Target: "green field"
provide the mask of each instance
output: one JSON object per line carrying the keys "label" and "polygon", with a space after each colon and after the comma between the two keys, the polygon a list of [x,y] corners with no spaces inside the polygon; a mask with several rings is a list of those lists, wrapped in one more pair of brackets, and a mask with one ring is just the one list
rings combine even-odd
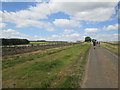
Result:
{"label": "green field", "polygon": [[38,51],[24,54],[6,57],[3,58],[3,88],[44,88],[76,88],[80,87],[80,84],[84,70],[86,63],[86,58],[87,58],[90,46],[90,43],[82,43],[84,44],[80,44],[69,46],[61,47],[52,49],[48,49],[43,51]]}
{"label": "green field", "polygon": [[118,55],[118,44],[119,46],[118,42],[102,42],[101,45],[113,53],[117,55]]}
{"label": "green field", "polygon": [[38,41],[34,42],[31,41],[30,44],[63,44],[68,42],[56,42],[54,41],[52,42],[53,41],[49,42],[50,41],[42,42],[36,42]]}
{"label": "green field", "polygon": [[49,42],[30,42],[30,44],[49,44]]}

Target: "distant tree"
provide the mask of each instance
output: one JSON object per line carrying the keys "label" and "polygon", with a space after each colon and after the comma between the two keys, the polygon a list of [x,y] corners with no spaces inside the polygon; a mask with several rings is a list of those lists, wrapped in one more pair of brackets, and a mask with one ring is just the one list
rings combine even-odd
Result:
{"label": "distant tree", "polygon": [[91,42],[91,38],[89,37],[85,37],[85,42]]}
{"label": "distant tree", "polygon": [[92,39],[92,42],[96,42],[97,40],[96,39]]}

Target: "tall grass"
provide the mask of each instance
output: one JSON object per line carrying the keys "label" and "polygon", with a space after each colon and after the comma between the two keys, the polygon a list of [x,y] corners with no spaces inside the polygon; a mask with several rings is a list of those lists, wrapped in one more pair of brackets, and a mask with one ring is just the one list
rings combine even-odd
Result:
{"label": "tall grass", "polygon": [[119,51],[118,53],[118,49],[119,45],[118,47],[119,44],[117,42],[113,42],[105,43],[107,42],[102,42],[101,45],[113,53],[117,55],[118,55]]}

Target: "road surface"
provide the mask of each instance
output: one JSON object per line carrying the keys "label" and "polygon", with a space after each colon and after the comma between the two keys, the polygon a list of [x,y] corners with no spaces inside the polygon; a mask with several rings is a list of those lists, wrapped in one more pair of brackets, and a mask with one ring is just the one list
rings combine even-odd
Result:
{"label": "road surface", "polygon": [[87,67],[86,65],[86,70],[83,83],[82,84],[82,88],[118,88],[118,60],[117,56],[114,55],[110,52],[104,48],[103,47],[99,47],[97,46],[95,50],[91,45],[90,53],[88,58]]}

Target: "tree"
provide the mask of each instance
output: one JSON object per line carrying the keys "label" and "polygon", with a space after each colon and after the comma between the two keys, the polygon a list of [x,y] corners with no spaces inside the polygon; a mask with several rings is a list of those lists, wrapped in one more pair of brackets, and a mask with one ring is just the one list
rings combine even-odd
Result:
{"label": "tree", "polygon": [[85,37],[85,42],[91,42],[91,38],[89,37]]}
{"label": "tree", "polygon": [[96,39],[92,39],[92,42],[96,42],[97,40]]}

